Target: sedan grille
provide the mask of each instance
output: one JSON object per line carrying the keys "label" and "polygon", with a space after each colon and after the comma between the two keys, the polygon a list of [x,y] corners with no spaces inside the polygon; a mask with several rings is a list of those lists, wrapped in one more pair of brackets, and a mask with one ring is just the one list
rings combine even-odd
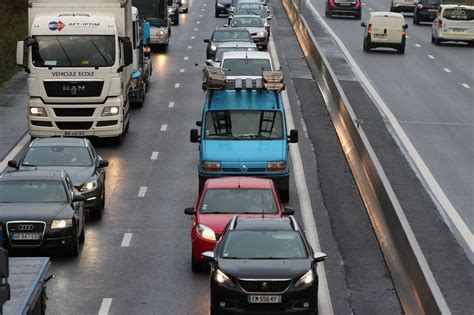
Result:
{"label": "sedan grille", "polygon": [[286,291],[291,284],[291,280],[245,280],[239,279],[238,282],[244,291],[249,292],[265,292],[278,293]]}
{"label": "sedan grille", "polygon": [[27,221],[23,222],[7,222],[7,229],[11,245],[14,246],[40,246],[44,235],[45,227],[45,222],[30,222]]}

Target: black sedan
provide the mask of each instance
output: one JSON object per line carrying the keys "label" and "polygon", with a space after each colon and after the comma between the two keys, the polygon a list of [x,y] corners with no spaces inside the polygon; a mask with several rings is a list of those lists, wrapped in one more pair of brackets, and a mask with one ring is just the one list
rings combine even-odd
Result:
{"label": "black sedan", "polygon": [[240,313],[252,313],[259,314],[266,312],[317,313],[318,277],[316,267],[318,262],[323,261],[327,256],[323,253],[314,253],[293,217],[289,216],[282,218],[246,218],[236,217],[230,221],[214,251],[202,253],[202,257],[211,262],[211,314]]}
{"label": "black sedan", "polygon": [[413,19],[413,24],[418,25],[422,22],[433,22],[436,17],[438,9],[441,3],[446,2],[443,0],[416,0],[415,3],[416,5],[414,10]]}
{"label": "black sedan", "polygon": [[85,240],[84,230],[85,222],[83,196],[77,192],[66,172],[60,171],[14,171],[5,174],[0,180],[0,220],[3,232],[4,246],[8,248],[63,248],[70,254],[76,257],[79,253],[79,244]]}
{"label": "black sedan", "polygon": [[252,43],[253,41],[249,32],[249,31],[244,28],[233,28],[219,27],[214,30],[211,39],[204,39],[204,42],[207,43],[206,54],[206,59],[213,59],[218,44],[224,42],[248,42]]}
{"label": "black sedan", "polygon": [[331,17],[334,15],[345,15],[354,16],[354,18],[359,20],[361,19],[362,5],[361,0],[326,0],[325,11],[325,17]]}
{"label": "black sedan", "polygon": [[232,0],[216,0],[215,5],[215,17],[219,17],[221,14],[228,15],[229,15],[229,10],[231,6],[232,2]]}
{"label": "black sedan", "polygon": [[105,169],[108,165],[108,161],[104,160],[97,154],[89,140],[85,138],[38,138],[33,141],[22,156],[19,162],[15,161],[9,161],[8,166],[21,170],[65,170],[71,178],[75,187],[86,197],[85,206],[89,211],[92,218],[101,219],[105,203],[105,185],[106,173]]}

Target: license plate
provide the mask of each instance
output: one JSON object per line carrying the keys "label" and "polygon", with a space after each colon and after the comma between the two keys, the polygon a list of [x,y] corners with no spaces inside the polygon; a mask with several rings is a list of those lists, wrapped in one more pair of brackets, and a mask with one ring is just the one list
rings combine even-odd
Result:
{"label": "license plate", "polygon": [[451,31],[454,32],[459,33],[463,33],[467,31],[466,29],[456,28],[452,28]]}
{"label": "license plate", "polygon": [[374,39],[385,39],[386,35],[382,34],[375,34],[373,35]]}
{"label": "license plate", "polygon": [[282,303],[282,299],[280,295],[249,295],[248,298],[248,303]]}
{"label": "license plate", "polygon": [[40,240],[42,236],[42,234],[40,233],[14,233],[11,235],[11,239],[16,241],[19,240]]}
{"label": "license plate", "polygon": [[352,4],[350,3],[340,3],[340,6],[352,6]]}
{"label": "license plate", "polygon": [[427,11],[432,12],[437,12],[437,9],[430,9]]}
{"label": "license plate", "polygon": [[65,131],[64,134],[64,136],[69,137],[67,136],[78,137],[82,137],[86,134],[85,133],[84,131]]}

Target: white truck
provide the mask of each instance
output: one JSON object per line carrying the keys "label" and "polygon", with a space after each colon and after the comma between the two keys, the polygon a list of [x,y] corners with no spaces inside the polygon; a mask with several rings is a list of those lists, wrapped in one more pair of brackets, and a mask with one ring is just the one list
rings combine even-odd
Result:
{"label": "white truck", "polygon": [[[70,136],[80,136],[110,138],[120,143],[124,134],[128,130],[130,118],[128,95],[130,86],[133,59],[131,42],[132,32],[132,0],[28,0],[29,34],[25,40],[17,42],[17,63],[29,73],[28,78],[29,103],[28,112],[28,129],[31,137]],[[28,52],[28,57],[25,64],[24,57],[25,46]]]}

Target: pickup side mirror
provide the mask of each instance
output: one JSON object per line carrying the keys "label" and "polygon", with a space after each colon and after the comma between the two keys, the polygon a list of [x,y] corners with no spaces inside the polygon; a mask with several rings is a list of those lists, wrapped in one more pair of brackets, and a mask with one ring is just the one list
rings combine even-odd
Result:
{"label": "pickup side mirror", "polygon": [[366,27],[367,26],[366,22],[361,22],[361,27]]}
{"label": "pickup side mirror", "polygon": [[283,213],[283,214],[287,216],[292,215],[294,215],[295,212],[293,208],[289,207],[285,207]]}
{"label": "pickup side mirror", "polygon": [[190,142],[194,143],[198,143],[200,140],[199,133],[198,135],[198,130],[196,129],[191,129],[190,132]]}
{"label": "pickup side mirror", "polygon": [[213,65],[213,61],[211,59],[207,59],[205,62],[206,65],[211,66]]}
{"label": "pickup side mirror", "polygon": [[298,130],[294,129],[292,129],[291,131],[290,129],[289,142],[292,143],[297,143],[298,141]]}
{"label": "pickup side mirror", "polygon": [[18,162],[15,160],[12,160],[8,161],[8,166],[12,168],[17,169],[19,168]]}
{"label": "pickup side mirror", "polygon": [[73,198],[73,202],[78,202],[87,200],[86,199],[86,197],[81,194],[74,194]]}
{"label": "pickup side mirror", "polygon": [[97,168],[104,168],[109,166],[109,164],[108,160],[99,160],[99,162]]}
{"label": "pickup side mirror", "polygon": [[213,262],[214,260],[214,252],[210,251],[205,251],[207,252],[202,253],[202,255],[201,255],[204,261],[205,260],[207,262]]}
{"label": "pickup side mirror", "polygon": [[189,215],[194,215],[196,214],[196,210],[192,207],[188,208],[185,208],[184,210],[184,214]]}
{"label": "pickup side mirror", "polygon": [[210,43],[210,40],[208,39],[204,39],[203,42],[206,43]]}
{"label": "pickup side mirror", "polygon": [[325,260],[326,260],[327,256],[325,253],[321,252],[315,252],[313,257],[315,262],[321,262]]}

